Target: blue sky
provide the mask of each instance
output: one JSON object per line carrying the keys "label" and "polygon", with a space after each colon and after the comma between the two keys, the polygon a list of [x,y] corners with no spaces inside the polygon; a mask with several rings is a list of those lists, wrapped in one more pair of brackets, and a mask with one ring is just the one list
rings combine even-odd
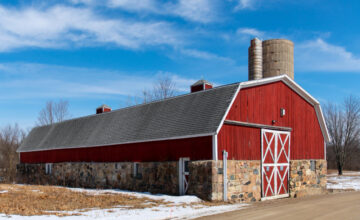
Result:
{"label": "blue sky", "polygon": [[329,101],[338,102],[350,94],[359,95],[360,67],[360,1],[317,0],[307,1],[283,0],[182,0],[167,1],[147,0],[113,0],[17,1],[0,1],[0,126],[17,122],[22,128],[30,128],[36,121],[38,113],[48,100],[68,100],[72,117],[94,114],[96,107],[104,103],[115,109],[126,106],[130,97],[141,96],[142,90],[151,88],[154,81],[163,76],[167,76],[173,79],[180,93],[188,92],[189,85],[202,77],[218,85],[247,80],[247,49],[251,38],[258,37],[262,39],[285,38],[292,40],[295,44],[295,81],[309,92],[322,103]]}

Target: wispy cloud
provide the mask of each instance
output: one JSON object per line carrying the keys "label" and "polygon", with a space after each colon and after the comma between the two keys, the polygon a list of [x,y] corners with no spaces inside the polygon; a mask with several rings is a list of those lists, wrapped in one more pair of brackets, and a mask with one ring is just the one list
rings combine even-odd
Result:
{"label": "wispy cloud", "polygon": [[241,28],[237,29],[236,33],[237,35],[241,35],[253,37],[264,38],[265,36],[265,32],[254,28]]}
{"label": "wispy cloud", "polygon": [[29,7],[19,9],[0,7],[0,51],[9,51],[17,48],[30,47],[51,48],[68,47],[72,45],[79,46],[90,46],[100,44],[113,44],[117,46],[133,49],[137,49],[143,46],[162,45],[166,45],[177,46],[183,44],[182,34],[178,31],[169,22],[155,21],[143,22],[139,21],[119,18],[113,19],[100,16],[94,13],[91,9],[87,8],[62,6],[58,5],[44,9]]}
{"label": "wispy cloud", "polygon": [[226,57],[220,56],[216,54],[204,51],[193,49],[181,49],[180,52],[185,55],[188,56],[201,59],[208,60],[216,60],[220,61],[233,63],[234,61],[233,59]]}
{"label": "wispy cloud", "polygon": [[236,11],[246,9],[253,9],[255,5],[256,1],[257,0],[236,0],[237,2],[237,4],[234,9]]}
{"label": "wispy cloud", "polygon": [[313,71],[336,72],[360,72],[360,58],[347,50],[346,48],[328,43],[319,37],[318,39],[295,44],[295,68],[301,71]]}
{"label": "wispy cloud", "polygon": [[179,17],[189,21],[195,22],[206,23],[214,21],[217,17],[217,7],[218,0],[181,0],[171,1],[165,2],[157,0],[107,0],[103,1],[85,0],[71,0],[70,2],[77,4],[83,4],[87,5],[92,6],[100,5],[115,9],[120,9],[141,14],[141,15],[148,14],[153,14],[167,16]]}
{"label": "wispy cloud", "polygon": [[1,65],[7,68],[0,70],[0,92],[7,95],[0,98],[1,99],[38,99],[45,98],[49,99],[64,98],[80,98],[109,97],[115,97],[119,100],[121,96],[125,97],[130,96],[140,96],[143,89],[151,89],[156,79],[164,75],[168,76],[172,79],[180,93],[188,91],[190,85],[196,80],[182,77],[174,73],[159,71],[155,72],[139,73],[115,71],[96,69],[82,68],[50,65],[27,63],[2,63]]}

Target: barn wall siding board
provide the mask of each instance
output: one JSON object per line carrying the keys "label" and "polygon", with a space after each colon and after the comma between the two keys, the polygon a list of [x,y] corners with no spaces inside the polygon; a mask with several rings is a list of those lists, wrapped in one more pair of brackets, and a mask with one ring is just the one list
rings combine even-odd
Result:
{"label": "barn wall siding board", "polygon": [[[226,118],[227,120],[231,120],[244,122],[279,126],[292,128],[291,137],[291,159],[324,159],[324,139],[316,114],[314,107],[285,84],[282,81],[269,84],[242,89],[236,98]],[[229,150],[229,158],[237,160],[245,160],[260,159],[260,129],[230,125],[224,125],[220,131],[218,137],[219,157],[223,149]],[[287,111],[284,117],[280,117],[280,108],[283,108]],[[276,124],[271,124],[274,119]],[[254,141],[257,137],[258,141]]]}
{"label": "barn wall siding board", "polygon": [[83,148],[64,149],[30,152],[24,152],[20,153],[20,157],[21,163],[47,163],[70,162],[111,162],[132,161],[139,162],[162,161],[176,161],[181,157],[190,157],[191,160],[208,160],[212,159],[212,136],[205,136],[207,137],[202,137],[182,139],[141,143],[128,144],[108,146]]}

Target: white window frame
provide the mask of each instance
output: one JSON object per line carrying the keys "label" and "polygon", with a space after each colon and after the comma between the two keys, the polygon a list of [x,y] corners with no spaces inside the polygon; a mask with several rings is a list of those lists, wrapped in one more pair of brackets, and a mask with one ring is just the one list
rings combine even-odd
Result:
{"label": "white window frame", "polygon": [[45,166],[45,174],[48,175],[52,174],[52,163],[46,163]]}
{"label": "white window frame", "polygon": [[134,178],[138,177],[139,171],[139,165],[141,165],[137,162],[134,162],[133,165],[133,176]]}

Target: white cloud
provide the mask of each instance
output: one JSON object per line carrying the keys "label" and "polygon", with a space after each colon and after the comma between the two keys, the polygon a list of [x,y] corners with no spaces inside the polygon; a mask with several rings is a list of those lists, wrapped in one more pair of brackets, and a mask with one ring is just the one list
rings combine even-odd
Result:
{"label": "white cloud", "polygon": [[162,15],[167,16],[180,17],[186,20],[195,22],[206,23],[213,21],[217,18],[217,4],[218,0],[183,0],[169,1],[165,3],[159,0],[109,0],[98,2],[91,0],[71,0],[72,3],[79,4],[83,4],[91,6],[98,5],[104,5],[111,8],[115,8],[138,13],[142,15],[144,14],[151,14]]}
{"label": "white cloud", "polygon": [[80,46],[90,46],[98,44],[106,44],[110,43],[122,47],[136,49],[146,46],[157,45],[168,45],[177,46],[182,44],[181,33],[174,28],[171,23],[163,22],[144,22],[122,19],[111,19],[99,16],[93,13],[92,9],[86,8],[59,6],[54,6],[43,10],[34,8],[11,9],[0,6],[0,51],[8,51],[16,48],[29,47],[52,48],[67,47],[71,45]]}
{"label": "white cloud", "polygon": [[330,44],[320,38],[315,40],[295,44],[295,69],[302,71],[315,71],[338,72],[360,72],[360,57],[356,57],[355,55],[348,51],[343,47],[335,45]]}
{"label": "white cloud", "polygon": [[179,0],[178,3],[173,5],[169,7],[169,11],[176,15],[192,21],[202,22],[206,23],[212,21],[217,17],[216,14],[217,13],[216,8],[215,0]]}
{"label": "white cloud", "polygon": [[116,8],[120,8],[131,11],[145,11],[149,12],[160,13],[159,6],[155,0],[108,0],[105,4],[110,7]]}
{"label": "white cloud", "polygon": [[251,9],[253,8],[256,0],[238,0],[237,5],[235,8],[235,10]]}
{"label": "white cloud", "polygon": [[239,28],[238,30],[237,28],[236,34],[239,35],[244,35],[248,36],[261,38],[265,37],[265,32],[258,30],[254,28]]}
{"label": "white cloud", "polygon": [[189,91],[189,86],[197,80],[182,77],[174,73],[164,72],[163,71],[142,73],[113,71],[98,69],[83,68],[29,63],[2,63],[0,65],[6,67],[0,70],[0,75],[11,75],[0,82],[0,92],[8,95],[0,97],[0,99],[12,100],[15,99],[38,99],[45,98],[49,99],[64,98],[79,98],[114,97],[118,99],[129,96],[141,96],[141,92],[145,89],[150,89],[153,87],[154,79],[166,75],[170,77],[176,85],[179,92],[185,92]]}
{"label": "white cloud", "polygon": [[208,60],[217,60],[227,62],[234,62],[231,58],[225,57],[220,56],[215,54],[204,51],[193,49],[181,49],[180,52],[185,55],[188,56],[201,59]]}

